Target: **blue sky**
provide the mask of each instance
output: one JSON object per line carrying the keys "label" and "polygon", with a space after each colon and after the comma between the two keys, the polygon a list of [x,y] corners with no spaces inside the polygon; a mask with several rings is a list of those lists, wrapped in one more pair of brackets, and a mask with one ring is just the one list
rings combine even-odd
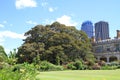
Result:
{"label": "blue sky", "polygon": [[52,22],[57,21],[64,24],[69,25],[76,26],[76,28],[80,30],[82,22],[89,20],[95,23],[102,20],[105,21],[107,21],[109,23],[110,33],[110,37],[113,38],[116,36],[116,30],[120,30],[120,0],[0,0],[0,45],[2,45],[5,49],[8,54],[10,52],[8,51],[15,49],[13,48],[17,48],[22,45],[23,41],[21,40],[24,39],[24,33],[29,30],[33,27],[38,24],[43,24],[43,25],[47,24],[51,24]]}

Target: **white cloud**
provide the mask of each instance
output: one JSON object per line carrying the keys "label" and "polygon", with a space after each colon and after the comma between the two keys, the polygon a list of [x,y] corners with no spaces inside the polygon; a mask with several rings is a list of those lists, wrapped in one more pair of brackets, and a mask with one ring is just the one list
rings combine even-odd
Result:
{"label": "white cloud", "polygon": [[5,26],[2,24],[0,24],[0,27],[3,28]]}
{"label": "white cloud", "polygon": [[54,10],[51,6],[49,9],[50,12],[53,12]]}
{"label": "white cloud", "polygon": [[8,31],[0,31],[0,45],[4,45],[4,43],[6,40],[6,38],[19,39],[24,39],[27,38],[23,35],[25,34],[19,34],[14,32]]}
{"label": "white cloud", "polygon": [[34,0],[16,0],[16,3],[15,4],[17,9],[22,9],[26,7],[37,7],[37,2]]}
{"label": "white cloud", "polygon": [[64,15],[63,16],[59,18],[58,17],[56,21],[61,22],[59,23],[64,24],[68,26],[76,26],[78,24],[72,20],[70,16]]}
{"label": "white cloud", "polygon": [[53,11],[57,10],[57,8],[49,7],[49,12],[53,12]]}
{"label": "white cloud", "polygon": [[5,37],[16,39],[25,39],[25,38],[24,34],[19,34],[14,32],[8,31],[0,31],[0,39],[2,42]]}
{"label": "white cloud", "polygon": [[37,22],[31,21],[33,20],[29,20],[25,22],[29,24],[37,25]]}

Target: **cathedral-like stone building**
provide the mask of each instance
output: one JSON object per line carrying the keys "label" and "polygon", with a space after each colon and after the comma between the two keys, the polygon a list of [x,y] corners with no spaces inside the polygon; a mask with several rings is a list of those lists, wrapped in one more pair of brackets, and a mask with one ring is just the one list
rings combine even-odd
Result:
{"label": "cathedral-like stone building", "polygon": [[95,56],[97,60],[103,60],[108,63],[113,61],[117,61],[120,60],[120,32],[118,29],[117,32],[117,37],[114,39],[110,39],[95,41],[94,37],[92,40],[93,51]]}

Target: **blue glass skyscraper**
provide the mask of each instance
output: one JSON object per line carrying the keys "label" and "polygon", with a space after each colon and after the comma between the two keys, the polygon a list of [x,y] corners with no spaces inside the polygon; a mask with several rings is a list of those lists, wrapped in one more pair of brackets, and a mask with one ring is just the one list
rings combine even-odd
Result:
{"label": "blue glass skyscraper", "polygon": [[94,36],[93,29],[93,23],[90,21],[86,21],[82,23],[81,30],[85,32],[88,36],[90,38]]}

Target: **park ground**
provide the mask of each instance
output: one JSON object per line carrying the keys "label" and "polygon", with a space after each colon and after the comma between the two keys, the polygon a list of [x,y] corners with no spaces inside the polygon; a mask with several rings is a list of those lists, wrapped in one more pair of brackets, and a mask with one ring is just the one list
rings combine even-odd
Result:
{"label": "park ground", "polygon": [[64,71],[54,71],[44,72],[40,72],[40,74],[36,77],[39,78],[41,80],[120,80],[120,69],[115,69],[117,70],[74,70],[70,71],[72,70],[68,71],[70,70]]}

